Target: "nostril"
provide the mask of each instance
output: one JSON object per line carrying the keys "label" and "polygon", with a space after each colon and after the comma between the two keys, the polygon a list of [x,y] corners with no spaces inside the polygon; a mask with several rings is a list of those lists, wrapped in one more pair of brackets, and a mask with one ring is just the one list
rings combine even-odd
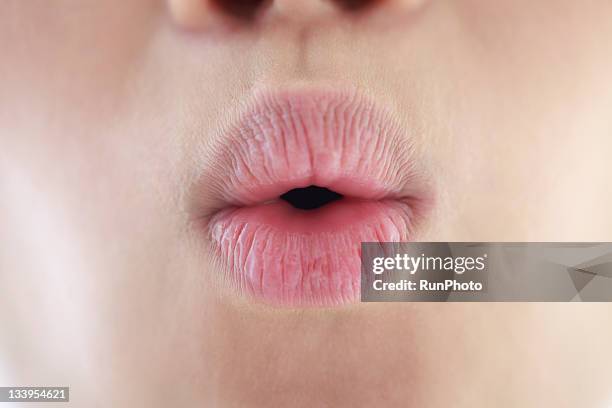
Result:
{"label": "nostril", "polygon": [[368,8],[372,6],[381,0],[333,0],[337,5],[343,9],[350,11],[360,11]]}
{"label": "nostril", "polygon": [[310,186],[305,188],[300,188],[291,190],[279,197],[283,200],[286,201],[294,207],[303,210],[311,210],[316,209],[335,201],[342,199],[342,195],[328,189],[316,186]]}
{"label": "nostril", "polygon": [[270,1],[268,0],[213,0],[212,2],[215,7],[222,12],[236,18],[248,20],[254,18],[259,11]]}

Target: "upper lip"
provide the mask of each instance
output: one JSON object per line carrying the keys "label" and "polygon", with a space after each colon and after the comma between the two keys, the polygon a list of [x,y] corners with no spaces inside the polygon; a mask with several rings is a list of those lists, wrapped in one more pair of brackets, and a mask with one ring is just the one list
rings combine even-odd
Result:
{"label": "upper lip", "polygon": [[211,215],[222,208],[258,205],[275,199],[289,190],[314,185],[328,188],[346,196],[371,200],[396,199],[410,203],[416,217],[431,201],[430,185],[417,158],[413,140],[403,131],[391,110],[380,107],[370,98],[355,90],[310,89],[306,90],[265,91],[256,93],[241,114],[238,121],[216,141],[215,155],[198,180],[196,188],[214,195],[216,203],[204,214]]}

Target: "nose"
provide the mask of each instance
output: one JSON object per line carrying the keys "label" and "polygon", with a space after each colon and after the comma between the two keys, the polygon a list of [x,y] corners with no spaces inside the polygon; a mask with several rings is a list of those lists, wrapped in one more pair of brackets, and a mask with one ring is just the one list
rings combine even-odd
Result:
{"label": "nose", "polygon": [[179,26],[189,29],[200,29],[226,22],[248,24],[260,18],[267,16],[276,16],[292,19],[302,19],[338,15],[366,10],[384,4],[395,3],[399,4],[408,2],[413,3],[418,0],[167,0],[170,12],[174,20]]}

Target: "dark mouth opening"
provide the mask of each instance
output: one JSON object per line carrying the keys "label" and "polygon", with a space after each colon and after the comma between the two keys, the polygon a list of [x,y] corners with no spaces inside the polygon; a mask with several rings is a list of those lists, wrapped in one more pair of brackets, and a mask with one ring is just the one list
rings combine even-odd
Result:
{"label": "dark mouth opening", "polygon": [[312,210],[316,209],[343,198],[342,195],[326,188],[315,186],[315,185],[304,188],[299,188],[291,190],[280,196],[281,199],[289,203],[295,208],[303,210]]}

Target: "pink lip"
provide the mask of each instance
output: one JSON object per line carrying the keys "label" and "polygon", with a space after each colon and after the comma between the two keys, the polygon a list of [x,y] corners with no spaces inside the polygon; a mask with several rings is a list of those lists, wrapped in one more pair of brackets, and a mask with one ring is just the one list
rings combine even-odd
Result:
{"label": "pink lip", "polygon": [[[261,95],[229,134],[213,167],[219,175],[214,184],[223,207],[209,219],[208,226],[215,249],[239,289],[267,303],[288,306],[327,306],[358,301],[360,290],[360,250],[362,242],[407,240],[411,238],[426,201],[425,189],[416,167],[411,143],[405,137],[388,112],[377,107],[368,99],[355,92],[287,92]],[[308,211],[297,209],[278,198],[286,191],[311,185],[328,188],[345,196],[342,200]]]}

